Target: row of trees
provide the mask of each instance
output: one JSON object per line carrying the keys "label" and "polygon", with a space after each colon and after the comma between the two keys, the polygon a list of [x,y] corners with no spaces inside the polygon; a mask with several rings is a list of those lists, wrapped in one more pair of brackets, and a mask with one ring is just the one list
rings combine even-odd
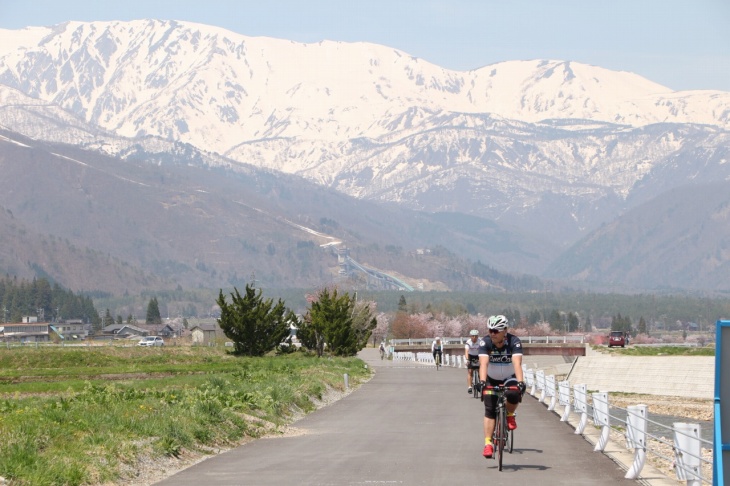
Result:
{"label": "row of trees", "polygon": [[309,296],[310,306],[305,315],[301,317],[285,307],[284,302],[280,298],[276,303],[271,299],[263,299],[261,290],[247,284],[243,295],[236,288],[230,293],[231,301],[220,290],[217,303],[221,310],[221,315],[218,322],[225,335],[233,342],[235,354],[251,356],[261,356],[277,348],[289,335],[292,327],[297,328],[297,336],[303,346],[321,357],[325,352],[337,356],[352,356],[365,347],[373,331],[377,326],[377,320],[374,316],[375,304],[371,302],[359,302],[347,293],[339,293],[337,289],[324,288],[315,295]]}
{"label": "row of trees", "polygon": [[30,281],[7,277],[0,280],[0,321],[5,322],[20,322],[23,316],[37,316],[40,320],[51,321],[56,321],[68,319],[81,319],[86,323],[99,324],[101,320],[91,298],[86,296],[77,295],[70,291],[61,287],[56,282],[52,285],[46,278],[40,278]]}
{"label": "row of trees", "polygon": [[361,293],[367,298],[377,301],[379,311],[395,313],[399,310],[412,314],[424,313],[445,314],[452,317],[464,314],[509,314],[511,309],[514,315],[508,315],[513,322],[520,322],[532,325],[539,321],[552,322],[555,328],[563,329],[565,324],[557,328],[558,318],[563,319],[572,312],[579,318],[579,330],[589,331],[593,328],[608,328],[619,311],[623,317],[629,317],[636,327],[643,316],[650,333],[656,329],[679,330],[688,322],[694,322],[705,328],[709,328],[719,319],[726,319],[730,314],[730,298],[726,296],[705,297],[693,295],[671,294],[635,294],[593,293],[565,290],[558,292],[548,291],[535,293],[494,292],[490,293],[446,292],[413,292],[405,296],[386,291]]}
{"label": "row of trees", "polygon": [[[276,348],[288,337],[291,328],[297,328],[297,335],[303,346],[321,356],[327,353],[338,356],[352,356],[366,346],[369,338],[373,337],[373,344],[388,337],[399,338],[419,338],[441,336],[467,336],[472,329],[477,329],[481,335],[487,335],[487,315],[466,313],[456,316],[439,313],[424,312],[413,314],[406,313],[407,304],[403,295],[391,323],[391,317],[383,312],[376,315],[376,307],[373,301],[358,302],[356,296],[326,288],[306,297],[310,305],[303,317],[287,309],[281,299],[276,302],[262,297],[262,292],[247,284],[243,295],[236,289],[230,294],[231,303],[220,290],[217,302],[222,314],[218,321],[226,336],[233,341],[235,354],[260,356]],[[581,321],[576,313],[553,310],[546,321],[540,313],[532,312],[523,318],[518,311],[508,308],[499,313],[504,314],[511,322],[512,332],[519,335],[544,335],[559,332],[591,331],[590,317]],[[630,318],[618,314],[612,317],[610,330],[619,330],[635,334],[647,334],[646,323],[642,317],[635,329]]]}
{"label": "row of trees", "polygon": [[[125,323],[133,325],[137,324],[136,317],[131,314],[127,315],[126,321],[124,321],[121,315],[117,315],[116,320],[112,315],[108,307],[105,313],[101,320],[100,325],[94,329],[102,329],[107,326],[115,324],[121,324]],[[157,298],[153,297],[149,301],[146,314],[145,324],[150,325],[158,325],[162,324],[162,319]]]}
{"label": "row of trees", "polygon": [[[443,312],[430,312],[408,313],[406,300],[402,295],[390,332],[392,337],[397,339],[418,338],[441,336],[467,336],[472,329],[477,329],[481,335],[487,334],[487,325],[488,315],[464,313],[456,316],[451,316]],[[557,333],[581,332],[590,333],[593,329],[590,316],[586,316],[581,320],[576,312],[564,312],[554,309],[545,317],[540,311],[532,311],[526,316],[522,316],[517,309],[507,308],[495,313],[507,316],[513,333],[521,335],[543,335]],[[649,333],[646,320],[641,316],[635,328],[630,318],[619,313],[611,317],[610,329],[623,331],[635,335]]]}

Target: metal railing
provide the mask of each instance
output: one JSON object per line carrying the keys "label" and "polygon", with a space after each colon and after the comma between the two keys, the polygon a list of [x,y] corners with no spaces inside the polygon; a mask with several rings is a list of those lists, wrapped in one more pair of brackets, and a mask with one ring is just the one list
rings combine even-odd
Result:
{"label": "metal railing", "polygon": [[[435,361],[432,352],[391,351],[391,356],[393,361],[406,361],[419,363],[427,365],[435,365]],[[463,368],[465,367],[464,357],[463,354],[459,354],[443,353],[442,356],[443,361],[442,365],[446,367]]]}
{"label": "metal railing", "polygon": [[[586,335],[554,335],[552,336],[519,336],[522,343],[535,344],[565,344],[569,343],[582,344],[586,342]],[[409,338],[405,339],[392,339],[388,341],[391,346],[420,345],[429,345],[429,347],[435,338]],[[469,337],[441,337],[442,343],[446,345],[453,344],[465,344]]]}
{"label": "metal railing", "polygon": [[[528,391],[540,401],[546,403],[548,410],[554,410],[556,404],[564,407],[563,412],[557,412],[561,417],[561,421],[568,421],[573,411],[579,415],[575,429],[576,434],[586,435],[586,427],[589,417],[600,431],[594,450],[603,452],[611,438],[625,438],[625,449],[634,451],[633,461],[626,474],[626,479],[639,479],[648,454],[653,461],[664,466],[665,470],[673,469],[679,481],[686,481],[687,485],[698,486],[703,483],[713,484],[712,442],[701,438],[700,424],[694,423],[674,422],[672,427],[649,419],[647,405],[635,405],[625,408],[609,406],[609,394],[605,392],[596,392],[589,395],[585,384],[576,384],[572,388],[567,380],[556,384],[553,375],[545,376],[542,370],[527,369],[523,364],[523,370]],[[655,432],[649,433],[649,424]]]}

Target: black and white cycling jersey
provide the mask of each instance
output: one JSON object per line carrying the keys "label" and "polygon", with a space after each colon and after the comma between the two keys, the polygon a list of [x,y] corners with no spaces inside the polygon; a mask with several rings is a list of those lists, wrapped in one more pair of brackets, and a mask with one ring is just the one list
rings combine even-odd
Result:
{"label": "black and white cycling jersey", "polygon": [[502,348],[497,348],[489,337],[484,337],[479,340],[479,356],[485,355],[489,357],[489,363],[487,371],[487,376],[493,380],[497,380],[501,382],[515,376],[515,369],[511,358],[516,355],[522,355],[523,351],[521,341],[517,336],[507,333]]}

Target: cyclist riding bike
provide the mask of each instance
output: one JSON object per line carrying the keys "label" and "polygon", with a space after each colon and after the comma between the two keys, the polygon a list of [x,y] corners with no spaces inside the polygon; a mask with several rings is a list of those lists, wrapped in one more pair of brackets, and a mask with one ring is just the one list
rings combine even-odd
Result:
{"label": "cyclist riding bike", "polygon": [[[443,363],[443,345],[440,337],[436,337],[432,343],[431,348],[432,354],[434,358],[434,362]],[[439,358],[437,362],[436,360],[437,354]]]}
{"label": "cyclist riding bike", "polygon": [[[501,384],[508,386],[518,386],[521,391],[510,391],[506,392],[507,425],[510,430],[516,430],[515,412],[524,395],[525,387],[522,365],[523,349],[519,338],[507,332],[508,324],[507,318],[503,314],[489,317],[488,324],[489,336],[481,339],[478,353],[480,366],[479,370],[480,384],[483,391],[486,385],[495,386]],[[485,407],[485,413],[483,422],[485,439],[485,446],[483,452],[484,457],[491,458],[494,452],[494,447],[492,443],[492,436],[495,426],[495,412],[497,399],[496,395],[483,393],[482,397]]]}
{"label": "cyclist riding bike", "polygon": [[480,344],[479,343],[479,331],[475,329],[470,331],[470,336],[465,345],[465,360],[467,371],[468,392],[470,395],[473,391],[472,386],[474,373],[478,374],[479,366],[479,357],[478,352]]}
{"label": "cyclist riding bike", "polygon": [[385,347],[383,342],[381,342],[379,348],[380,355],[381,357],[381,361],[384,357],[385,353]]}

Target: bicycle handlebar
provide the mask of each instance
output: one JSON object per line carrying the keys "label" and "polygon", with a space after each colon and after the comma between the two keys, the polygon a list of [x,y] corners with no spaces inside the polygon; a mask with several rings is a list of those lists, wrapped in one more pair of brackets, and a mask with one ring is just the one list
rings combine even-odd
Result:
{"label": "bicycle handlebar", "polygon": [[510,386],[498,385],[494,386],[490,385],[488,385],[484,387],[485,390],[504,391],[520,391],[520,388],[517,386]]}

